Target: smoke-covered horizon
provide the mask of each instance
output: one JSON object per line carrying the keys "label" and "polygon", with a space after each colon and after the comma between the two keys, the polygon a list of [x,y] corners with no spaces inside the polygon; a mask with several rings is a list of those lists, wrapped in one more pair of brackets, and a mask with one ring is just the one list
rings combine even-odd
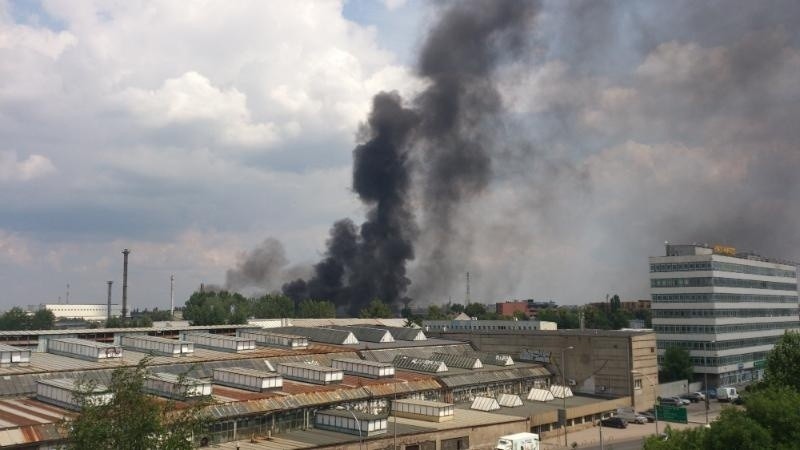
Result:
{"label": "smoke-covered horizon", "polygon": [[[800,6],[792,2],[771,2],[768,6],[732,1],[722,10],[711,4],[688,2],[622,4],[615,2],[508,2],[445,2],[418,49],[417,74],[425,86],[417,95],[403,99],[396,93],[378,93],[354,157],[353,191],[366,206],[365,223],[345,218],[332,227],[326,248],[311,277],[287,283],[285,292],[295,298],[326,297],[355,311],[376,295],[396,304],[413,299],[418,304],[464,299],[464,271],[472,274],[472,300],[492,301],[516,297],[554,299],[560,303],[580,303],[617,293],[625,297],[647,297],[647,256],[662,254],[664,241],[723,243],[777,258],[800,259],[798,168],[800,164],[796,122],[800,114]],[[269,290],[287,278],[270,279]]]}

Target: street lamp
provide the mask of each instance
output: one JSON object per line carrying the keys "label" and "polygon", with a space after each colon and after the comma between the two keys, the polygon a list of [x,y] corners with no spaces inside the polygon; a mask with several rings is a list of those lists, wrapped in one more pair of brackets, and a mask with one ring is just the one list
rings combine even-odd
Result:
{"label": "street lamp", "polygon": [[567,387],[565,374],[566,370],[565,351],[574,349],[574,346],[570,346],[565,348],[561,350],[562,378],[562,393],[563,399],[564,421],[565,446],[568,446],[567,437],[567,418],[566,395],[566,391]]}
{"label": "street lamp", "polygon": [[[652,387],[653,391],[654,398],[657,398],[656,386],[650,377],[643,373],[639,371],[635,370],[631,370],[631,374],[636,374],[644,376],[648,381]],[[656,436],[660,435],[659,434],[658,425],[658,414],[657,405],[654,404],[653,411],[654,411]]]}
{"label": "street lamp", "polygon": [[708,344],[714,344],[715,340],[704,343],[704,348],[705,352],[704,359],[704,372],[705,406],[705,411],[706,425],[710,424],[709,423],[709,397],[708,376],[708,372],[709,368],[708,363]]}
{"label": "street lamp", "polygon": [[348,408],[343,407],[341,406],[337,406],[336,409],[339,410],[344,410],[350,413],[354,419],[359,432],[359,450],[363,449],[362,448],[363,442],[362,430],[361,427],[361,423],[353,411]]}

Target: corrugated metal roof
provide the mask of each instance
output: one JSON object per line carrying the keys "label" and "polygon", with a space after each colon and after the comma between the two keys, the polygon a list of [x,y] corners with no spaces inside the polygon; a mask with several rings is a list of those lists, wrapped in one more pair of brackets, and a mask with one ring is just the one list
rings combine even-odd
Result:
{"label": "corrugated metal roof", "polygon": [[416,358],[403,355],[397,355],[393,361],[394,366],[398,368],[430,373],[435,373],[446,372],[448,369],[445,362],[430,359]]}
{"label": "corrugated metal roof", "polygon": [[486,412],[500,409],[500,405],[498,403],[496,399],[487,397],[481,397],[479,396],[474,399],[471,405],[470,409],[482,411]]}
{"label": "corrugated metal roof", "polygon": [[544,389],[531,388],[528,394],[527,399],[532,401],[545,402],[554,400],[555,398],[550,390]]}
{"label": "corrugated metal roof", "polygon": [[381,328],[388,330],[393,336],[395,340],[414,341],[423,341],[428,339],[424,332],[421,328],[403,327],[397,327],[381,326]]}
{"label": "corrugated metal roof", "polygon": [[289,320],[292,326],[305,327],[321,327],[338,325],[339,326],[382,326],[403,327],[407,321],[403,318],[388,318],[384,319],[378,318],[323,318],[319,319],[297,318]]}
{"label": "corrugated metal roof", "polygon": [[28,349],[23,348],[5,344],[0,344],[0,352],[30,352],[30,350]]}
{"label": "corrugated metal roof", "polygon": [[374,342],[379,343],[394,342],[394,338],[390,332],[386,329],[357,326],[332,326],[331,329],[338,329],[352,332],[359,341]]}
{"label": "corrugated metal roof", "polygon": [[400,399],[393,402],[400,403],[418,405],[422,406],[443,407],[453,406],[452,403],[439,402],[426,400],[414,399]]}
{"label": "corrugated metal roof", "polygon": [[240,367],[236,367],[224,368],[217,368],[214,370],[236,374],[266,378],[271,378],[280,377],[281,375],[275,372],[244,367]]}
{"label": "corrugated metal roof", "polygon": [[478,370],[465,373],[454,373],[440,374],[439,379],[442,384],[450,388],[486,384],[495,384],[524,379],[547,378],[550,374],[545,367],[515,367],[513,368],[490,370]]}
{"label": "corrugated metal roof", "polygon": [[313,371],[322,372],[341,372],[341,369],[337,369],[330,367],[311,362],[282,362],[277,364],[280,366],[285,366],[306,369]]}
{"label": "corrugated metal roof", "polygon": [[364,349],[359,352],[366,359],[384,362],[392,362],[397,355],[402,355],[415,358],[430,359],[433,353],[444,353],[461,355],[469,353],[473,351],[471,346],[467,343],[456,343],[452,344],[405,347],[399,347],[375,349]]}
{"label": "corrugated metal roof", "polygon": [[357,344],[358,340],[351,331],[328,328],[294,327],[283,327],[274,329],[280,332],[304,336],[311,340],[324,343],[340,345],[353,344]]}
{"label": "corrugated metal roof", "polygon": [[514,361],[510,354],[493,353],[489,353],[479,352],[474,355],[479,358],[483,364],[486,364],[500,366],[509,366],[514,365]]}
{"label": "corrugated metal roof", "polygon": [[0,337],[17,336],[65,336],[72,336],[84,334],[93,335],[108,334],[141,333],[145,334],[162,331],[212,330],[243,329],[261,329],[248,325],[207,325],[203,326],[181,326],[159,327],[144,327],[80,329],[50,330],[30,330],[0,331]]}
{"label": "corrugated metal roof", "polygon": [[500,406],[507,407],[517,407],[524,405],[521,399],[518,395],[502,393],[497,396],[497,401]]}
{"label": "corrugated metal roof", "polygon": [[467,369],[479,369],[483,367],[483,365],[478,357],[472,356],[457,355],[445,353],[436,352],[432,354],[431,359],[445,362],[448,367],[457,367]]}
{"label": "corrugated metal roof", "polygon": [[333,360],[339,361],[365,365],[365,366],[378,367],[392,367],[392,363],[387,363],[365,360],[357,358],[349,358],[335,357],[330,359]]}
{"label": "corrugated metal roof", "polygon": [[316,411],[316,414],[320,414],[341,417],[351,417],[354,415],[360,420],[369,420],[386,419],[387,415],[372,414],[354,410],[338,409],[326,409]]}

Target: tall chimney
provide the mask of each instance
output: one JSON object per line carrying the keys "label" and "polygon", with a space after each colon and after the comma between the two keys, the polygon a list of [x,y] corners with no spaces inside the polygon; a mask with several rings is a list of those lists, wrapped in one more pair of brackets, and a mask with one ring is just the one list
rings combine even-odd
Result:
{"label": "tall chimney", "polygon": [[123,319],[127,317],[127,288],[128,266],[128,256],[131,250],[127,249],[123,249],[122,253],[124,256],[123,275],[122,298],[122,305],[121,316]]}
{"label": "tall chimney", "polygon": [[174,320],[174,280],[175,278],[173,273],[170,277],[170,299],[171,303],[170,316],[170,320]]}
{"label": "tall chimney", "polygon": [[107,319],[111,320],[112,316],[112,287],[113,281],[107,281],[108,288],[107,303]]}

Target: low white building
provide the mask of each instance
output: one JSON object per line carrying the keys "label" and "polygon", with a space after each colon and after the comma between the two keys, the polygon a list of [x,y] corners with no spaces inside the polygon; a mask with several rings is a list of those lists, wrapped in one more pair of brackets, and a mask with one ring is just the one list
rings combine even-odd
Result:
{"label": "low white building", "polygon": [[[40,309],[45,309],[51,311],[54,315],[56,319],[81,319],[91,321],[103,321],[107,319],[108,315],[108,305],[104,303],[102,304],[43,304],[30,308],[33,311]],[[121,316],[121,307],[117,304],[111,304],[111,316]]]}

